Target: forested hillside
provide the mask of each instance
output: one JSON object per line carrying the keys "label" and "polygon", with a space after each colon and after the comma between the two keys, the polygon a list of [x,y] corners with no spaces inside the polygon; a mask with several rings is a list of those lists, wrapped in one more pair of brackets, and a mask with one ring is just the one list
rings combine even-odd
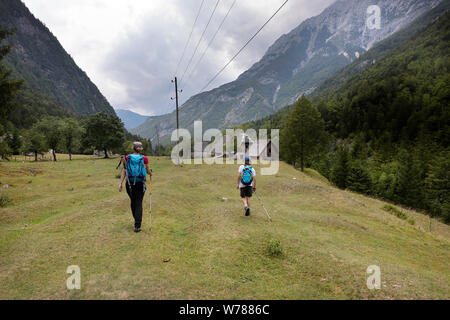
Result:
{"label": "forested hillside", "polygon": [[[448,222],[450,221],[450,156],[449,148],[450,134],[450,48],[450,13],[446,12],[443,16],[390,51],[383,57],[361,72],[353,75],[339,86],[316,99],[315,106],[322,116],[323,128],[329,136],[330,146],[324,145],[322,150],[309,155],[304,160],[306,165],[318,169],[321,173],[338,186],[388,199],[409,206],[425,210],[433,215],[440,216]],[[289,140],[289,125],[298,114],[309,108],[306,98],[299,100],[296,105],[262,121],[247,124],[243,127],[254,127],[283,128],[282,132],[281,145]],[[292,163],[298,163],[298,159],[288,159]],[[289,155],[281,153],[282,158]]]}
{"label": "forested hillside", "polygon": [[[114,110],[95,85],[91,82],[89,78],[75,63],[56,38],[44,24],[34,17],[20,0],[0,1],[0,25],[6,29],[11,30],[15,33],[6,40],[12,45],[12,51],[6,57],[4,62],[7,67],[13,70],[13,76],[24,80],[24,90],[19,93],[20,101],[14,113],[35,118],[43,113],[52,115],[71,114],[90,115],[101,111],[114,115]],[[22,124],[16,122],[16,118],[12,118],[14,124]]]}

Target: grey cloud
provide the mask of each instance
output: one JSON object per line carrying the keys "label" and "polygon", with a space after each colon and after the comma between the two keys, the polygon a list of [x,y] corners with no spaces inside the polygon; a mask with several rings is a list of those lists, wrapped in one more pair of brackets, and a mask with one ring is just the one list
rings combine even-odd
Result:
{"label": "grey cloud", "polygon": [[[126,102],[120,105],[113,105],[117,108],[127,108],[155,115],[171,112],[174,108],[174,104],[169,98],[174,95],[174,89],[170,82],[196,14],[200,1],[186,1],[176,0],[176,7],[182,18],[178,21],[167,20],[167,16],[153,16],[136,32],[128,34],[126,38],[118,41],[100,66],[104,75],[119,83],[126,90],[128,98]],[[188,82],[186,80],[181,84],[183,91],[179,101],[184,102],[192,95],[196,94],[224,64],[258,29],[281,3],[273,1],[267,10],[252,13],[249,3],[238,0],[225,23],[198,68]],[[333,1],[329,0],[312,1],[299,0],[295,1],[291,0],[280,14],[272,20],[260,34],[207,90],[235,79],[240,73],[230,73],[231,70],[244,71],[259,60],[271,44],[281,35],[288,32],[310,16],[318,14]],[[182,74],[204,27],[215,2],[206,0],[195,31],[178,74]],[[222,0],[205,37],[206,41],[200,45],[191,67],[193,67],[232,1]]]}

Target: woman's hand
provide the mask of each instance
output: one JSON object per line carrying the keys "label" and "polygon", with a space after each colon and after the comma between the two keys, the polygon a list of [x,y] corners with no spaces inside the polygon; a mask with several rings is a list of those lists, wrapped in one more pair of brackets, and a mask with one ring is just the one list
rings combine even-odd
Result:
{"label": "woman's hand", "polygon": [[118,187],[119,192],[122,192],[122,184],[119,184],[119,189]]}

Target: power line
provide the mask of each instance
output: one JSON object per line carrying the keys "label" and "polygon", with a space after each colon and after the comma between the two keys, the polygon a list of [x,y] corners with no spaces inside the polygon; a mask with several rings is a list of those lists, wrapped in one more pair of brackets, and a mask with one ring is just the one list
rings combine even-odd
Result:
{"label": "power line", "polygon": [[202,0],[202,1],[195,19],[194,23],[192,27],[188,38],[179,61],[176,68],[175,75],[177,74],[178,70],[179,67],[184,57],[186,50],[191,38],[197,21],[201,11],[202,5],[203,7],[204,0]]}
{"label": "power line", "polygon": [[232,4],[228,10],[226,14],[222,20],[215,33],[208,44],[206,48],[203,52],[200,58],[194,66],[189,76],[188,77],[189,80],[191,76],[192,76],[194,71],[199,64],[202,60],[207,51],[213,42],[215,38],[222,26],[229,14],[231,10],[235,4],[237,0],[234,0]]}
{"label": "power line", "polygon": [[184,77],[192,61],[192,60],[196,53],[200,43],[210,23],[215,12],[220,1],[221,0],[217,0],[217,1],[213,10],[206,25],[198,42],[193,53],[185,70],[180,80],[180,84],[181,84]]}
{"label": "power line", "polygon": [[225,69],[242,51],[258,34],[271,20],[284,6],[289,0],[286,0],[275,12],[259,29],[245,44],[227,63],[222,69],[220,69],[218,73],[199,91],[202,92],[220,75]]}

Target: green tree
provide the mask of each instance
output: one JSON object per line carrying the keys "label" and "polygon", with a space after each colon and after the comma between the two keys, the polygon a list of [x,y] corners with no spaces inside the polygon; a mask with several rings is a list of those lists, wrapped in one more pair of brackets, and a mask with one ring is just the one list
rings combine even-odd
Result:
{"label": "green tree", "polygon": [[350,160],[349,153],[345,145],[340,145],[336,154],[336,161],[331,171],[331,181],[337,186],[342,189],[345,189],[347,186],[347,181],[350,168]]}
{"label": "green tree", "polygon": [[45,141],[45,137],[38,125],[39,124],[35,124],[32,128],[26,131],[25,136],[25,141],[24,148],[23,148],[25,152],[33,152],[35,156],[35,161],[38,161],[38,153],[48,150],[48,148],[46,145]]}
{"label": "green tree", "polygon": [[40,120],[36,125],[37,130],[41,132],[44,137],[45,143],[48,148],[52,149],[52,153],[54,161],[57,161],[56,154],[57,149],[62,145],[63,139],[63,131],[64,125],[61,119],[56,117],[47,116]]}
{"label": "green tree", "polygon": [[3,125],[0,124],[0,159],[4,159],[8,160],[8,156],[12,153],[12,151],[9,146],[5,138],[3,137],[5,133],[5,129],[4,129]]}
{"label": "green tree", "polygon": [[123,144],[123,148],[122,146],[123,151],[125,154],[129,154],[133,152],[133,142],[131,141],[125,141]]}
{"label": "green tree", "polygon": [[72,158],[73,149],[79,147],[81,143],[81,139],[84,132],[84,128],[80,125],[78,121],[72,118],[67,118],[62,121],[62,135],[64,142],[64,146],[69,154],[70,161]]}
{"label": "green tree", "polygon": [[313,164],[313,168],[318,171],[318,172],[329,180],[331,180],[331,173],[335,160],[335,154],[331,152],[329,152],[324,154],[320,154],[314,162]]}
{"label": "green tree", "polygon": [[431,164],[431,168],[425,181],[427,206],[433,216],[439,216],[443,218],[446,223],[450,223],[450,152],[443,152],[434,158]]}
{"label": "green tree", "polygon": [[6,135],[6,140],[8,144],[8,145],[12,151],[13,155],[17,155],[19,154],[23,143],[22,138],[20,135],[19,130],[15,129],[12,133]]}
{"label": "green tree", "polygon": [[319,151],[325,144],[326,140],[326,136],[324,128],[324,122],[317,108],[303,95],[296,103],[292,112],[288,117],[284,128],[282,129],[281,148],[284,158],[290,163],[296,164],[299,160],[301,169],[303,172],[304,170],[305,160],[308,159]]}
{"label": "green tree", "polygon": [[365,165],[360,161],[355,161],[350,168],[350,170],[347,179],[347,185],[348,189],[358,192],[369,194],[371,193],[372,183],[368,170],[366,165]]}
{"label": "green tree", "polygon": [[422,201],[422,191],[420,177],[421,171],[417,162],[414,158],[414,154],[408,152],[404,149],[401,149],[398,155],[398,159],[400,166],[397,175],[396,183],[394,189],[394,200],[401,203],[417,208],[421,207]]}
{"label": "green tree", "polygon": [[382,172],[378,178],[377,177],[375,188],[376,195],[386,199],[393,199],[393,196],[395,184],[395,175],[391,173],[387,172]]}
{"label": "green tree", "polygon": [[109,157],[107,151],[116,148],[121,148],[123,144],[125,131],[124,126],[120,119],[115,115],[109,115],[103,112],[100,112],[87,118],[84,125],[86,131],[84,137],[85,143],[96,148],[98,150],[103,150],[105,153],[105,158]]}
{"label": "green tree", "polygon": [[150,155],[149,141],[146,139],[140,139],[139,142],[140,140],[143,146],[143,154]]}
{"label": "green tree", "polygon": [[367,152],[364,140],[365,140],[363,134],[358,134],[353,140],[351,155],[352,159],[362,159],[362,160],[367,158]]}
{"label": "green tree", "polygon": [[2,42],[9,36],[13,34],[10,30],[6,30],[0,25],[0,122],[4,122],[13,109],[14,107],[14,99],[17,92],[22,87],[23,81],[14,79],[11,78],[12,71],[6,68],[2,63],[3,58],[9,53],[11,49],[11,45],[1,45]]}

